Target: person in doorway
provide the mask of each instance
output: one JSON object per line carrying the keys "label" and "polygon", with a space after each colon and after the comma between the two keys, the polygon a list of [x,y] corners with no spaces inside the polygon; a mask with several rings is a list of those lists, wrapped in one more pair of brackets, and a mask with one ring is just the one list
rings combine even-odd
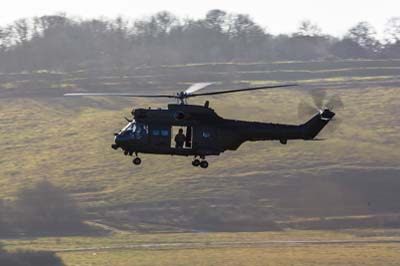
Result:
{"label": "person in doorway", "polygon": [[180,128],[178,134],[176,135],[174,141],[175,139],[175,145],[176,143],[175,147],[178,148],[183,148],[186,138],[187,137],[183,134],[183,130],[184,129]]}

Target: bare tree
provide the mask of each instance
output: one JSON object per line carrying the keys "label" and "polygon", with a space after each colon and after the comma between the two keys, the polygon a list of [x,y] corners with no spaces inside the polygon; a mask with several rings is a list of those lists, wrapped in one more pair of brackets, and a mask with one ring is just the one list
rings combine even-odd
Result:
{"label": "bare tree", "polygon": [[389,19],[385,27],[386,40],[386,44],[384,46],[382,53],[384,57],[389,58],[400,58],[400,17],[394,17],[390,19]]}
{"label": "bare tree", "polygon": [[166,37],[167,33],[169,33],[173,27],[179,24],[179,20],[172,14],[166,11],[161,11],[147,19],[135,21],[134,26],[134,31],[139,37],[144,38],[145,41],[150,41],[159,40]]}
{"label": "bare tree", "polygon": [[330,50],[333,55],[339,58],[346,59],[354,59],[365,58],[369,57],[369,51],[358,43],[352,39],[348,38],[343,38],[343,39],[336,42],[331,46]]}
{"label": "bare tree", "polygon": [[388,37],[387,39],[389,42],[390,43],[395,43],[400,42],[400,17],[394,17],[390,19],[389,19],[385,27],[385,32]]}
{"label": "bare tree", "polygon": [[171,31],[171,29],[179,24],[179,20],[176,16],[169,12],[165,11],[160,11],[162,12],[159,12],[154,16],[159,28],[160,28],[160,32],[159,33],[165,36],[167,34]]}
{"label": "bare tree", "polygon": [[313,23],[309,20],[304,20],[302,21],[301,21],[297,31],[295,34],[295,35],[302,36],[306,36],[311,37],[320,36],[322,35],[322,31],[320,27],[316,24]]}
{"label": "bare tree", "polygon": [[10,34],[9,29],[0,27],[0,52],[3,52],[10,44],[10,42],[9,38]]}
{"label": "bare tree", "polygon": [[34,27],[37,34],[45,34],[49,31],[51,31],[55,30],[64,26],[70,21],[66,16],[66,15],[62,13],[60,14],[47,16],[37,17],[34,18]]}
{"label": "bare tree", "polygon": [[31,31],[29,23],[27,19],[20,19],[16,21],[15,21],[11,27],[15,38],[16,43],[23,45],[25,45],[28,41]]}
{"label": "bare tree", "polygon": [[235,16],[231,22],[229,36],[232,41],[235,48],[235,57],[241,60],[259,60],[260,56],[261,48],[264,44],[267,35],[264,29],[253,21],[248,15],[239,14]]}
{"label": "bare tree", "polygon": [[135,66],[208,62],[288,60],[312,60],[324,58],[331,55],[342,58],[398,57],[400,33],[400,18],[392,18],[385,27],[389,40],[384,47],[377,39],[374,29],[367,22],[361,22],[351,28],[344,38],[337,38],[322,34],[319,26],[307,20],[301,22],[295,34],[273,36],[246,14],[233,14],[217,9],[208,11],[204,18],[181,20],[169,12],[163,11],[146,18],[131,22],[121,17],[112,20],[100,19],[89,20],[68,18],[63,14],[59,14],[19,20],[7,26],[0,27],[0,72],[40,69],[67,70],[78,69],[117,69],[121,71]]}
{"label": "bare tree", "polygon": [[358,24],[351,28],[349,30],[345,37],[359,44],[360,46],[365,48],[371,52],[376,52],[379,48],[379,42],[376,37],[376,32],[374,28],[367,22],[359,22]]}
{"label": "bare tree", "polygon": [[205,22],[208,27],[216,31],[221,33],[225,30],[227,22],[227,14],[225,11],[217,9],[213,9],[215,10],[210,10],[206,15]]}

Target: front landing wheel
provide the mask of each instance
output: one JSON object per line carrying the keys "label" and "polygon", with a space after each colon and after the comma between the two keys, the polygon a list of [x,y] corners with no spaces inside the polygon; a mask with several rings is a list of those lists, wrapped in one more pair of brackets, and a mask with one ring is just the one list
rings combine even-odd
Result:
{"label": "front landing wheel", "polygon": [[140,165],[141,163],[141,159],[138,157],[137,157],[133,160],[133,164],[136,165]]}

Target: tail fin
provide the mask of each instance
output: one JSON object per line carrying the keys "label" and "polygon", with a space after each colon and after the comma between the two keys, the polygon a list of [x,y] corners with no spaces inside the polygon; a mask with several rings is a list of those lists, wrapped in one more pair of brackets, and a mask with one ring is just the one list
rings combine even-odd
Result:
{"label": "tail fin", "polygon": [[335,115],[336,114],[328,109],[325,109],[318,114],[313,117],[309,121],[302,125],[303,127],[304,133],[303,138],[306,140],[310,140],[315,138],[318,134],[329,122]]}

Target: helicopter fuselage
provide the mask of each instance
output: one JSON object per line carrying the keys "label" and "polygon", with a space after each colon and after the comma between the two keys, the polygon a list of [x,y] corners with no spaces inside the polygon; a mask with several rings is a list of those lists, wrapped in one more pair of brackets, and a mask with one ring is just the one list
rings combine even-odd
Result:
{"label": "helicopter fuselage", "polygon": [[[206,106],[178,104],[172,104],[168,105],[168,109],[137,109],[132,111],[134,120],[116,135],[115,142],[112,146],[115,149],[121,148],[127,154],[139,153],[162,154],[189,156],[198,156],[202,158],[212,155],[218,155],[227,150],[237,150],[241,144],[247,141],[275,140],[285,144],[290,140],[298,139],[307,140],[313,139],[332,118],[335,114],[327,109],[318,113],[307,122],[300,125],[290,125],[233,120],[220,117],[213,109],[209,108],[207,102]],[[176,146],[175,137],[179,129],[183,130],[185,139],[184,144]]]}
{"label": "helicopter fuselage", "polygon": [[331,97],[327,102],[325,98],[326,93],[322,91],[313,95],[314,107],[307,104],[303,106],[304,111],[315,110],[316,114],[306,123],[299,125],[276,124],[225,119],[217,115],[215,111],[209,107],[208,100],[204,106],[186,104],[189,98],[271,89],[286,88],[296,86],[298,84],[283,84],[206,92],[197,92],[215,83],[194,83],[184,91],[179,92],[175,95],[167,94],[157,94],[147,95],[123,92],[66,93],[65,96],[110,96],[138,98],[164,98],[177,100],[180,104],[169,104],[167,109],[137,109],[132,111],[133,118],[120,132],[115,134],[115,142],[111,145],[114,150],[122,149],[125,155],[131,155],[135,153],[136,157],[133,162],[136,166],[142,163],[137,153],[164,154],[190,156],[195,156],[192,165],[196,167],[207,168],[208,164],[204,157],[211,155],[218,155],[227,150],[237,150],[241,144],[247,141],[277,140],[284,144],[289,140],[301,139],[306,140],[312,140],[336,114],[328,109],[336,106],[340,108],[344,106],[339,97]]}

